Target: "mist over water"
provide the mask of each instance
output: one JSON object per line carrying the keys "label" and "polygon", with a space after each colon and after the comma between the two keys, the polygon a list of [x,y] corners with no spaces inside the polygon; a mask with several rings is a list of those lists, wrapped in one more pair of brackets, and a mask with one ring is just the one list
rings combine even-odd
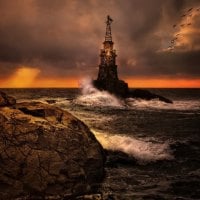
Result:
{"label": "mist over water", "polygon": [[88,78],[84,78],[86,79],[81,80],[80,84],[82,95],[78,96],[74,101],[76,104],[89,106],[106,107],[116,107],[120,108],[137,109],[149,109],[180,110],[200,110],[200,103],[199,99],[193,99],[177,100],[173,100],[173,104],[169,104],[161,101],[158,99],[149,100],[149,101],[141,99],[127,98],[124,100],[118,98],[108,92],[104,91],[100,91],[93,86],[92,83],[92,79]]}
{"label": "mist over water", "polygon": [[83,95],[78,96],[74,101],[75,104],[90,106],[103,106],[122,107],[124,106],[124,102],[113,95],[105,91],[100,91],[93,86],[92,84],[92,80],[88,78],[87,79],[83,79],[80,83],[82,94]]}

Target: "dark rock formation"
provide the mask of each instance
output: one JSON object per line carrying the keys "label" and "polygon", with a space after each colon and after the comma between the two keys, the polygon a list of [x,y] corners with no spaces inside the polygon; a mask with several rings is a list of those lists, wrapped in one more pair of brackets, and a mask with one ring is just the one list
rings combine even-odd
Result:
{"label": "dark rock formation", "polygon": [[37,102],[26,102],[19,103],[11,107],[1,107],[0,110],[0,193],[0,199],[12,199],[16,198],[37,199],[47,198],[56,199],[60,199],[64,198],[69,199],[75,196],[86,194],[91,192],[95,193],[95,189],[101,181],[104,173],[104,154],[101,146],[85,124],[73,116],[69,113],[58,108],[50,105]]}
{"label": "dark rock formation", "polygon": [[49,104],[55,104],[56,102],[57,101],[53,99],[49,99],[45,101]]}
{"label": "dark rock formation", "polygon": [[11,106],[15,104],[16,104],[16,102],[15,98],[12,97],[7,95],[6,93],[0,91],[0,107],[5,106]]}
{"label": "dark rock formation", "polygon": [[128,84],[121,80],[113,80],[115,81],[107,80],[96,80],[92,82],[97,89],[101,90],[105,90],[111,93],[112,94],[113,94],[120,97],[125,97],[123,98],[127,97],[128,92],[129,94]]}
{"label": "dark rock formation", "polygon": [[127,97],[138,98],[144,99],[146,100],[159,99],[159,100],[164,102],[167,103],[174,103],[171,100],[159,95],[152,93],[147,90],[140,89],[136,89],[132,91],[129,91],[128,95],[127,93]]}
{"label": "dark rock formation", "polygon": [[116,168],[120,166],[121,165],[125,165],[129,166],[128,165],[132,166],[136,165],[137,161],[134,157],[130,156],[127,154],[119,151],[105,150],[105,152],[107,156],[106,167],[115,168],[116,166]]}

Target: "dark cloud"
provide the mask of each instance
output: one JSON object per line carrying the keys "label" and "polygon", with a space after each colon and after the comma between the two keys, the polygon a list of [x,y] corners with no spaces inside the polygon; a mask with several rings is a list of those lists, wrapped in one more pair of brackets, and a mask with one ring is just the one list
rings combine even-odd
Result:
{"label": "dark cloud", "polygon": [[[107,14],[110,14],[114,18],[113,29],[113,37],[118,54],[117,62],[119,66],[120,76],[169,76],[195,77],[200,75],[200,62],[199,58],[200,54],[200,41],[199,34],[195,33],[189,36],[191,46],[195,46],[195,48],[186,48],[184,52],[178,51],[171,52],[159,51],[167,46],[173,36],[173,24],[180,22],[182,13],[189,7],[200,5],[197,0],[154,0],[150,1],[142,0],[104,0],[100,1],[88,0],[81,1],[79,0],[70,1],[66,0],[18,0],[12,1],[0,0],[0,68],[1,70],[0,77],[7,76],[15,71],[18,66],[24,65],[40,68],[41,72],[40,76],[72,76],[89,74],[95,76],[99,60],[98,56],[105,30],[105,25],[104,21]],[[200,31],[200,23],[196,18],[194,26]]]}

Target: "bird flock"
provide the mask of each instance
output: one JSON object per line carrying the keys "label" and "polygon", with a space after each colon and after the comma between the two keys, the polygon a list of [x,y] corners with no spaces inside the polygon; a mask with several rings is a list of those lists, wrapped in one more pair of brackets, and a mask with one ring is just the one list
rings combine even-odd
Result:
{"label": "bird flock", "polygon": [[180,28],[189,27],[193,24],[192,23],[191,20],[194,15],[199,14],[200,14],[200,8],[193,8],[193,7],[188,9],[180,16],[182,20],[180,21],[185,21],[184,23],[176,24],[172,25],[173,29],[175,29],[176,33],[176,35],[171,39],[170,44],[168,48],[168,50],[173,51],[175,49],[176,43],[180,38],[181,36]]}

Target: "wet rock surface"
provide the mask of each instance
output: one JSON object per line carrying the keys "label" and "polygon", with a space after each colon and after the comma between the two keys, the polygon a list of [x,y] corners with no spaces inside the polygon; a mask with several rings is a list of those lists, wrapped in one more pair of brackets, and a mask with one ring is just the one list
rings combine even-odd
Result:
{"label": "wet rock surface", "polygon": [[57,101],[53,99],[49,99],[45,101],[49,104],[55,104],[56,102]]}
{"label": "wet rock surface", "polygon": [[94,86],[98,89],[101,90],[105,90],[117,96],[121,97],[126,98],[129,92],[128,85],[127,83],[121,80],[115,79],[107,79],[105,80],[97,80],[93,81]]}
{"label": "wet rock surface", "polygon": [[27,102],[14,104],[13,98],[9,104],[14,105],[10,107],[5,106],[0,108],[0,191],[1,199],[42,199],[46,198],[57,199],[70,199],[76,196],[80,196],[89,193],[94,193],[104,175],[104,154],[101,146],[85,124],[66,111],[50,105],[37,102]]}
{"label": "wet rock surface", "polygon": [[0,91],[0,107],[5,106],[10,106],[16,104],[16,102],[15,98],[12,97],[7,95],[6,93]]}

